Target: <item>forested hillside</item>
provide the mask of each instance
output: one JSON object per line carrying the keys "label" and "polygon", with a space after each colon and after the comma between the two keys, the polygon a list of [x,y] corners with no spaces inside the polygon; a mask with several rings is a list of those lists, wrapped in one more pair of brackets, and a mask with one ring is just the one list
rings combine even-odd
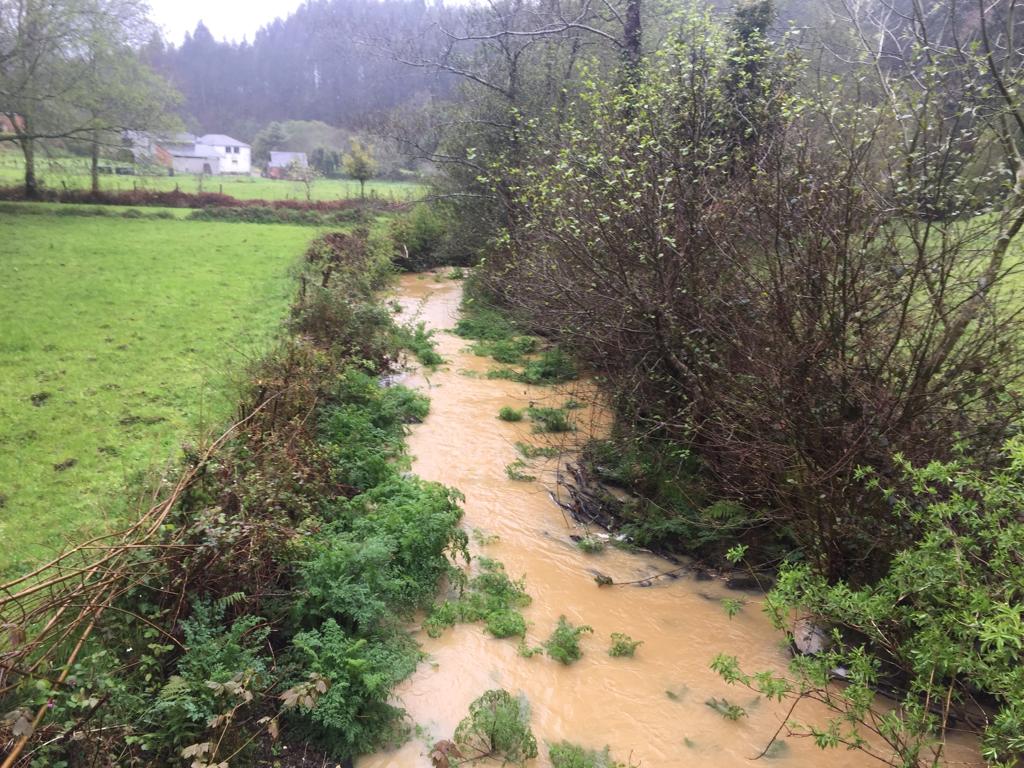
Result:
{"label": "forested hillside", "polygon": [[320,0],[303,5],[295,14],[261,29],[252,41],[235,44],[216,41],[201,21],[179,47],[168,46],[156,35],[142,52],[145,59],[179,89],[184,96],[183,111],[188,123],[198,132],[226,132],[252,140],[257,131],[272,121],[300,120],[319,121],[350,129],[363,127],[369,115],[384,113],[409,102],[422,102],[447,92],[446,80],[428,71],[412,69],[384,54],[373,44],[391,36],[411,39],[425,31],[436,17],[423,3],[403,0]]}

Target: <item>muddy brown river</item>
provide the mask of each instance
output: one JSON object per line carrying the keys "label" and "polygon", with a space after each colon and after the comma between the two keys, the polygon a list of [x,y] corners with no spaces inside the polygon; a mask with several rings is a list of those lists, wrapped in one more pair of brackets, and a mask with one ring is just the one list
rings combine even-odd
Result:
{"label": "muddy brown river", "polygon": [[[772,628],[757,599],[727,590],[719,581],[698,581],[691,577],[657,580],[650,586],[597,587],[593,571],[609,574],[617,583],[640,580],[674,567],[661,558],[607,547],[599,554],[585,554],[573,545],[569,535],[584,533],[548,497],[555,473],[571,455],[573,444],[563,444],[566,455],[528,468],[538,481],[510,481],[504,468],[518,458],[516,441],[543,444],[544,436],[532,434],[529,422],[507,423],[496,418],[501,406],[560,405],[573,396],[585,401],[586,382],[562,388],[535,387],[481,376],[497,364],[468,352],[468,343],[450,333],[458,314],[462,284],[426,274],[403,277],[397,297],[404,308],[398,319],[420,321],[437,331],[438,350],[448,361],[435,372],[413,371],[404,382],[429,394],[432,409],[424,424],[413,427],[408,443],[416,475],[457,488],[465,495],[465,527],[497,538],[490,543],[471,542],[472,552],[501,560],[512,578],[525,577],[532,604],[524,610],[530,646],[545,641],[563,614],[573,623],[592,625],[595,634],[582,636],[583,659],[567,667],[541,655],[528,659],[518,656],[515,640],[494,640],[478,625],[459,625],[433,640],[420,630],[415,634],[427,656],[414,675],[397,689],[396,701],[419,727],[416,736],[399,749],[360,759],[359,768],[428,768],[430,744],[450,737],[472,701],[488,689],[503,688],[528,700],[541,756],[530,765],[549,766],[546,745],[565,739],[597,750],[609,745],[613,758],[646,768],[725,768],[750,765],[785,718],[789,705],[764,702],[745,689],[727,686],[708,666],[719,652],[738,655],[746,670],[784,669],[789,657],[782,636]],[[881,765],[864,753],[842,750],[820,751],[806,738],[790,738],[759,763],[790,767]],[[611,632],[624,632],[643,642],[632,659],[608,656]],[[573,413],[579,427],[572,441],[602,430],[604,418],[591,407]],[[746,709],[748,717],[730,722],[704,703],[723,696]],[[968,741],[947,750],[945,765],[982,765]],[[823,723],[828,713],[804,703],[794,717]],[[730,620],[721,603],[722,598],[745,598],[745,608]]]}

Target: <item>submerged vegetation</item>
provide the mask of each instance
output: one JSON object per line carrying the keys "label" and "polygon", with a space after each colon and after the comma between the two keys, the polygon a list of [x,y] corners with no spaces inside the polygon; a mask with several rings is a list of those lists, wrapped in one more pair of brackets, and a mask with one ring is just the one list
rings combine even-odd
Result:
{"label": "submerged vegetation", "polygon": [[547,655],[554,660],[564,665],[570,665],[582,658],[583,652],[580,646],[580,638],[583,634],[592,633],[593,629],[587,625],[576,626],[567,620],[565,616],[561,616],[555,629],[544,645]]}
{"label": "submerged vegetation", "polygon": [[499,761],[503,764],[523,765],[538,754],[537,743],[529,724],[529,707],[525,701],[515,698],[505,690],[489,690],[470,704],[468,716],[459,723],[452,740],[461,759],[471,764],[484,760]]}
{"label": "submerged vegetation", "polygon": [[424,627],[430,636],[437,637],[447,628],[459,623],[483,622],[487,631],[497,638],[524,637],[527,628],[525,621],[518,609],[530,605],[531,599],[525,589],[525,579],[514,581],[508,577],[502,563],[485,557],[477,557],[475,561],[480,571],[463,586],[461,579],[456,578],[455,583],[460,585],[460,595],[456,598],[435,604],[424,622]]}

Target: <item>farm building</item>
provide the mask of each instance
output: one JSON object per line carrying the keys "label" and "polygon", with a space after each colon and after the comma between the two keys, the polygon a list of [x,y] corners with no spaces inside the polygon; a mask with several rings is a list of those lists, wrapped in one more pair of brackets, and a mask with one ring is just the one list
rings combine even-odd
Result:
{"label": "farm building", "polygon": [[249,174],[251,170],[251,147],[247,144],[222,134],[210,134],[200,137],[185,133],[162,136],[136,131],[127,131],[124,136],[125,143],[129,146],[136,163],[155,163],[165,166],[174,173],[215,175],[230,174]]}
{"label": "farm building", "polygon": [[167,151],[172,159],[172,168],[174,173],[214,175],[219,175],[223,173],[223,158],[215,149],[198,144],[188,147],[175,147]]}
{"label": "farm building", "polygon": [[267,168],[267,174],[270,178],[277,179],[281,179],[288,178],[292,173],[294,169],[304,169],[308,168],[308,162],[307,155],[302,152],[270,151],[270,159]]}
{"label": "farm building", "polygon": [[219,174],[250,174],[252,169],[251,162],[251,146],[232,137],[221,134],[208,134],[197,138],[195,145],[196,151],[211,149],[221,157]]}

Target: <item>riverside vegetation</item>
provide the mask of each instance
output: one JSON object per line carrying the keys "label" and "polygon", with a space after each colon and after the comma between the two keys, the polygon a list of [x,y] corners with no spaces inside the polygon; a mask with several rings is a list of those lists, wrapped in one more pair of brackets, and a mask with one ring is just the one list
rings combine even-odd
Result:
{"label": "riverside vegetation", "polygon": [[[536,3],[501,5],[453,22],[446,52],[419,61],[459,78],[465,95],[435,127],[438,190],[451,227],[441,250],[481,260],[469,291],[474,315],[459,326],[483,351],[518,363],[521,339],[531,335],[570,354],[603,382],[617,416],[611,440],[589,446],[580,476],[631,490],[626,502],[595,487],[610,522],[638,544],[752,571],[752,582],[778,580],[766,608],[785,632],[799,616],[826,636],[817,658],[796,658],[788,677],[743,671],[739,658],[713,661],[725,679],[792,702],[794,714],[776,735],[805,734],[822,748],[857,748],[896,766],[941,763],[947,732],[964,726],[981,734],[983,756],[992,766],[1018,765],[1024,743],[1024,678],[1019,674],[1024,607],[1018,547],[1022,351],[1019,234],[1024,225],[1024,54],[1018,46],[1023,19],[1016,3],[771,2],[687,3],[666,16],[652,3],[628,0],[609,18],[584,3],[575,19]],[[825,702],[837,715],[826,727],[801,724],[798,703],[811,697]],[[897,705],[875,710],[875,690],[887,691]],[[494,374],[527,381],[523,366]],[[841,690],[829,685],[837,668],[848,682]]]}

